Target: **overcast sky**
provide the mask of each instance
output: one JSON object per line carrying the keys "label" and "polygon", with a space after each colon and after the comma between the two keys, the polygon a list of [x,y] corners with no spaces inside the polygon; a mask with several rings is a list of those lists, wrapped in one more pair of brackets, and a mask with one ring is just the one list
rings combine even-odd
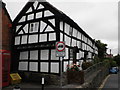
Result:
{"label": "overcast sky", "polygon": [[[103,41],[102,42],[107,44],[108,49],[108,53],[109,53],[109,49],[111,49],[113,54],[116,55],[118,52],[118,0],[46,0],[49,2],[58,9],[65,13],[67,15],[77,23],[88,35],[94,39],[99,40]],[[9,13],[12,20],[14,20],[14,19],[16,16],[21,10],[27,2],[29,0],[4,0],[2,1],[6,3],[6,7]]]}

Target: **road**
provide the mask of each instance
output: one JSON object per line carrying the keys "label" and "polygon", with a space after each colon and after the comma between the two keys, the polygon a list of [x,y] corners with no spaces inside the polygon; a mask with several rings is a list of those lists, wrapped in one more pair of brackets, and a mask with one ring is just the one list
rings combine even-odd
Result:
{"label": "road", "polygon": [[117,74],[111,74],[109,75],[104,83],[103,89],[101,90],[120,90],[120,72]]}

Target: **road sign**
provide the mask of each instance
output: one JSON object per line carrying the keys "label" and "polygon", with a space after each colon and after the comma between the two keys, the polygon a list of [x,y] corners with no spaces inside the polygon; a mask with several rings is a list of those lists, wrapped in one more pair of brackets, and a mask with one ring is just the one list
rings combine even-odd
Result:
{"label": "road sign", "polygon": [[61,42],[56,42],[56,57],[64,57],[65,55],[65,42],[59,41]]}

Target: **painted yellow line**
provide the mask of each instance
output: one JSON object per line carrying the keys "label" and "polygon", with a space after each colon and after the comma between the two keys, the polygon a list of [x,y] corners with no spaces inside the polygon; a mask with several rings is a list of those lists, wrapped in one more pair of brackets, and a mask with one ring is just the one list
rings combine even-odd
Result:
{"label": "painted yellow line", "polygon": [[102,84],[101,85],[98,90],[101,90],[104,86],[107,80],[110,76],[109,74],[104,80]]}

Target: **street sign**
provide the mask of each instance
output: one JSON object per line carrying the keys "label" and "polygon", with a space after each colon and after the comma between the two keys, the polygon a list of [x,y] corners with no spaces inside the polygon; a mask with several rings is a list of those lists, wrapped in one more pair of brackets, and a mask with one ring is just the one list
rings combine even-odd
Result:
{"label": "street sign", "polygon": [[61,42],[56,42],[56,57],[64,57],[65,55],[65,42],[59,41]]}

